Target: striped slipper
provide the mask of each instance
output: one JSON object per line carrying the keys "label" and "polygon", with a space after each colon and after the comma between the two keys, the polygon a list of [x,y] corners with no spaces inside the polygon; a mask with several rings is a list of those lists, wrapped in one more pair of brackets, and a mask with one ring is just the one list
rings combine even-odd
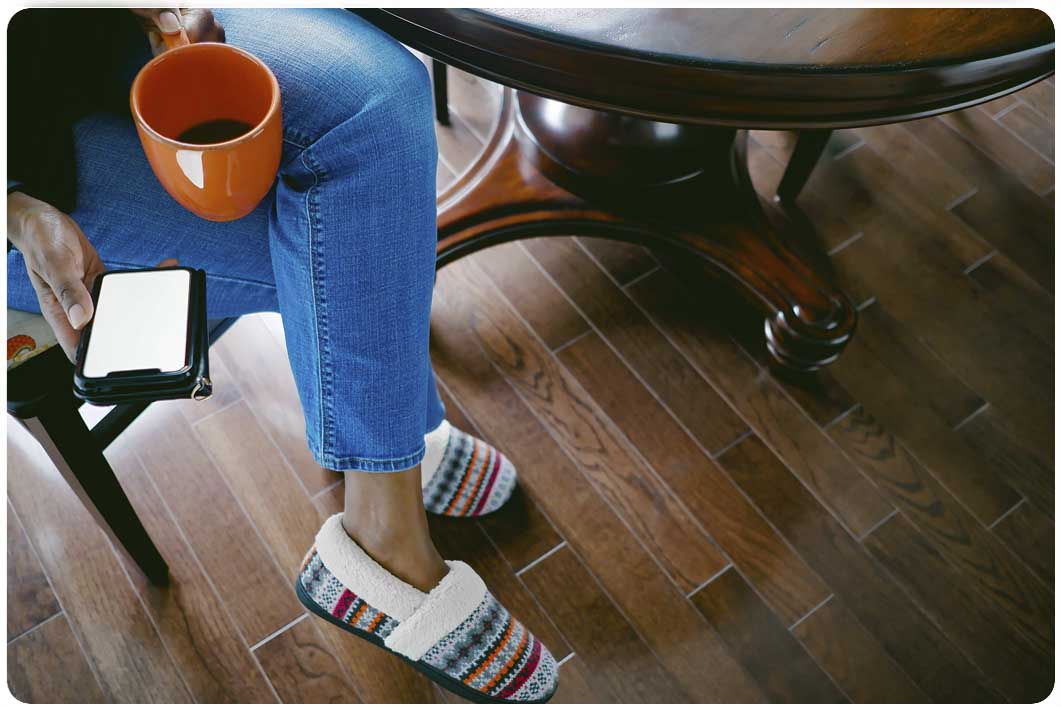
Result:
{"label": "striped slipper", "polygon": [[537,703],[549,701],[557,687],[558,667],[551,653],[489,593],[480,577],[464,562],[447,561],[450,571],[433,590],[425,594],[386,571],[346,534],[339,513],[326,521],[304,563],[295,586],[298,598],[310,611],[331,623],[403,658],[427,677],[461,697],[476,702],[505,703]]}
{"label": "striped slipper", "polygon": [[423,497],[426,510],[437,515],[456,517],[472,517],[485,515],[498,509],[511,497],[516,485],[516,471],[510,460],[494,447],[450,425],[446,420],[425,438],[425,455],[421,464]]}

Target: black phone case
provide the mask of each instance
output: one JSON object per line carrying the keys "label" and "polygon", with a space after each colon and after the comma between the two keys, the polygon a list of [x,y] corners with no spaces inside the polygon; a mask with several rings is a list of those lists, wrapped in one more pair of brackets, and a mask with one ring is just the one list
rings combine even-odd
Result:
{"label": "black phone case", "polygon": [[203,270],[175,267],[134,270],[111,271],[97,278],[92,292],[93,304],[97,304],[103,279],[112,273],[164,270],[185,270],[191,273],[190,283],[188,329],[186,340],[185,366],[177,371],[162,373],[157,369],[113,372],[106,377],[85,377],[83,371],[84,359],[92,334],[92,322],[87,325],[80,339],[76,357],[73,390],[77,398],[96,405],[110,405],[127,402],[148,402],[160,400],[188,398],[203,400],[212,394],[212,385],[209,377],[208,336],[206,313],[206,276]]}

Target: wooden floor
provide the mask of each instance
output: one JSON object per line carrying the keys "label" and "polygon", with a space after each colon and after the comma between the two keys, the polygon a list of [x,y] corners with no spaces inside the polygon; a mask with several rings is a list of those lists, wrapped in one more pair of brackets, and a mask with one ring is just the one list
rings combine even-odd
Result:
{"label": "wooden floor", "polygon": [[[783,378],[767,370],[760,324],[710,285],[687,285],[644,250],[587,239],[534,240],[492,249],[448,267],[439,275],[433,315],[433,357],[451,422],[496,444],[517,463],[522,485],[512,503],[486,521],[433,523],[443,555],[472,563],[495,593],[562,659],[560,701],[1028,702],[1043,698],[1052,688],[1054,655],[1053,84],[1046,81],[1011,97],[942,118],[838,133],[799,203],[819,232],[814,248],[861,307],[860,330],[840,362],[813,378]],[[340,507],[341,479],[311,463],[277,315],[244,318],[211,352],[217,393],[210,402],[155,404],[107,453],[173,572],[172,586],[154,589],[118,556],[39,449],[17,428],[8,433],[8,670],[13,693],[25,701],[330,702],[453,701],[399,661],[306,615],[291,589],[294,572],[323,518]],[[441,187],[471,161],[491,127],[498,88],[452,71],[453,128],[439,130]],[[771,195],[792,141],[786,133],[755,133],[751,161],[760,193]]]}

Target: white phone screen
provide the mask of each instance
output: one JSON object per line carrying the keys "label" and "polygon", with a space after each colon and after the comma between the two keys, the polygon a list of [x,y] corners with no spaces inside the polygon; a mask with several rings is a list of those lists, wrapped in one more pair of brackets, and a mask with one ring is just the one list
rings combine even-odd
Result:
{"label": "white phone screen", "polygon": [[117,371],[152,369],[168,372],[180,370],[186,363],[186,347],[191,273],[186,270],[161,270],[110,274],[103,277],[83,367],[84,377],[103,377]]}

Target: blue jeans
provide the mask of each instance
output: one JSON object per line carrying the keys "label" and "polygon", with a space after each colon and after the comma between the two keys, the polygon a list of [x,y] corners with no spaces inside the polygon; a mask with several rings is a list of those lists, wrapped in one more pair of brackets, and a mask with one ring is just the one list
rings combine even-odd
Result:
{"label": "blue jeans", "polygon": [[[437,158],[429,77],[423,65],[396,41],[353,14],[342,10],[284,9],[280,10],[216,9],[230,43],[255,53],[275,72],[281,87],[285,145],[278,179],[272,191],[252,214],[228,224],[204,221],[184,210],[164,191],[150,169],[130,119],[108,114],[93,114],[75,126],[79,205],[72,214],[109,268],[151,267],[168,256],[208,272],[208,317],[219,318],[266,311],[281,312],[290,362],[304,411],[309,448],[319,464],[328,469],[376,472],[400,471],[418,465],[424,453],[424,434],[439,426],[444,414],[430,365],[428,343],[436,241],[435,171]],[[9,307],[38,311],[21,256],[14,250],[8,256]],[[143,55],[132,57],[123,79],[129,82],[150,56],[145,39]]]}

